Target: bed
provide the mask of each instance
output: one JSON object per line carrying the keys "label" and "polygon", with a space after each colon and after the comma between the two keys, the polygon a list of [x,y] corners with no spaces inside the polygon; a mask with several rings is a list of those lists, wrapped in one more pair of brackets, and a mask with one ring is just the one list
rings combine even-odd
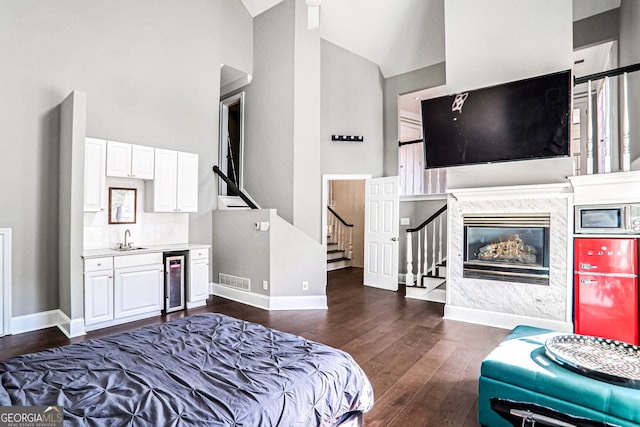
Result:
{"label": "bed", "polygon": [[373,390],[365,374],[350,355],[340,350],[293,335],[220,314],[206,313],[107,337],[17,357],[0,362],[0,405],[47,405],[64,407],[64,425],[134,425],[283,426],[328,426],[361,425],[362,413],[373,406]]}

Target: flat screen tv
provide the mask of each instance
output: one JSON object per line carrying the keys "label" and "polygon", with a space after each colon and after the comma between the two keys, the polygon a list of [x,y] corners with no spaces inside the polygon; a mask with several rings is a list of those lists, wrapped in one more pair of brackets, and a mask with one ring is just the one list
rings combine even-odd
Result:
{"label": "flat screen tv", "polygon": [[431,168],[569,156],[570,136],[571,71],[560,72],[451,95],[421,101],[425,160],[425,168]]}

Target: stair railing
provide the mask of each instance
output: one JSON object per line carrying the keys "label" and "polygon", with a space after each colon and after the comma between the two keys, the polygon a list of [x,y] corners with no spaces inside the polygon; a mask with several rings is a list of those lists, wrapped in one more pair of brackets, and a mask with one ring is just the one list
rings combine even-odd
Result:
{"label": "stair railing", "polygon": [[242,190],[238,188],[234,182],[227,177],[217,165],[213,165],[213,170],[220,178],[224,180],[230,190],[239,197],[252,209],[260,209]]}
{"label": "stair railing", "polygon": [[336,243],[338,246],[338,250],[344,251],[344,256],[349,259],[352,259],[353,245],[353,224],[349,224],[336,212],[329,206],[327,206],[328,212],[327,220],[328,226],[327,233],[332,243]]}
{"label": "stair railing", "polygon": [[[405,282],[407,286],[412,286],[416,279],[418,280],[418,285],[422,287],[422,276],[436,276],[437,268],[445,260],[446,256],[443,250],[443,223],[446,219],[447,204],[446,204],[417,227],[406,229],[406,277]],[[414,276],[413,269],[413,253],[412,242],[414,232],[417,236],[417,272]],[[429,230],[431,230],[431,245],[429,245]]]}
{"label": "stair railing", "polygon": [[[577,93],[574,87],[574,98],[587,96],[586,153],[581,153],[577,146],[572,149],[574,157],[574,174],[599,174],[620,171],[631,171],[630,103],[630,95],[628,74],[633,72],[640,71],[640,63],[622,67],[581,77],[574,77],[574,86],[587,83],[586,94]],[[616,82],[611,78],[622,75],[621,90],[618,94],[619,100],[613,99],[615,92],[613,88]],[[615,130],[612,118],[616,110],[619,110],[620,124],[620,138]],[[619,160],[616,165],[613,156],[613,143],[617,139],[619,144]],[[585,156],[586,170],[582,171],[580,167],[581,156]],[[634,135],[634,141],[637,141],[638,136]],[[578,138],[574,143],[580,143]],[[578,130],[580,128],[578,118]]]}

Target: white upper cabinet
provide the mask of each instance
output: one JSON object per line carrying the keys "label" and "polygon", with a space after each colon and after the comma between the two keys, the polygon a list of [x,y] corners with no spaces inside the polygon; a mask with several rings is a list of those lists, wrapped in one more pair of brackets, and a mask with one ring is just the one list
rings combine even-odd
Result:
{"label": "white upper cabinet", "polygon": [[197,212],[198,206],[198,155],[194,154],[162,149],[156,149],[155,158],[155,177],[153,183],[149,182],[147,186],[147,193],[150,198],[148,204],[154,212]]}
{"label": "white upper cabinet", "polygon": [[154,179],[154,147],[143,146],[113,141],[107,141],[107,158],[106,175],[112,177],[136,178],[137,179],[149,180]]}
{"label": "white upper cabinet", "polygon": [[172,150],[156,149],[155,176],[153,184],[153,212],[174,212],[177,208],[176,204],[177,196],[177,152]]}
{"label": "white upper cabinet", "polygon": [[98,212],[104,210],[105,166],[106,168],[106,141],[93,138],[85,138],[85,145],[84,180],[84,212]]}
{"label": "white upper cabinet", "polygon": [[178,152],[177,163],[177,193],[176,206],[178,211],[185,212],[197,212],[198,208],[198,154]]}

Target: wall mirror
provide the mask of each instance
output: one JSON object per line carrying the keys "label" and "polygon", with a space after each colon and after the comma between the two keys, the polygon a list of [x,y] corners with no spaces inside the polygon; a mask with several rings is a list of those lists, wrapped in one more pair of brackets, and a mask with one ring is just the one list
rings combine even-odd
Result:
{"label": "wall mirror", "polygon": [[136,224],[136,219],[137,189],[133,188],[125,188],[109,187],[109,224]]}

